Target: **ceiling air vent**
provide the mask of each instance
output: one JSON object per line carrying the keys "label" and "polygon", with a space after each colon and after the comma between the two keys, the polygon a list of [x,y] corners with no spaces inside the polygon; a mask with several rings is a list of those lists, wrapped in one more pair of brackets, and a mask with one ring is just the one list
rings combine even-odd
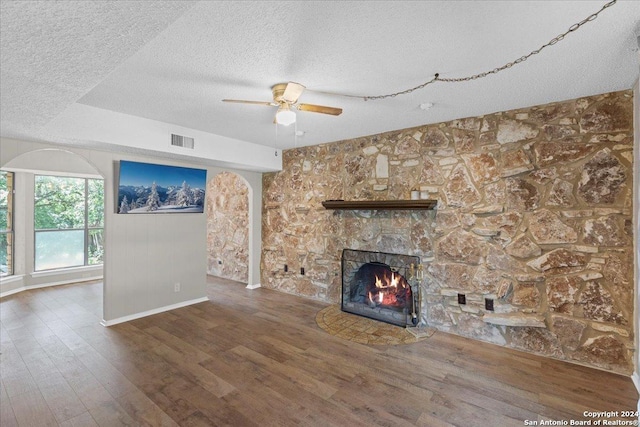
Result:
{"label": "ceiling air vent", "polygon": [[173,146],[191,149],[194,149],[194,138],[183,136],[181,135],[171,134],[171,145]]}

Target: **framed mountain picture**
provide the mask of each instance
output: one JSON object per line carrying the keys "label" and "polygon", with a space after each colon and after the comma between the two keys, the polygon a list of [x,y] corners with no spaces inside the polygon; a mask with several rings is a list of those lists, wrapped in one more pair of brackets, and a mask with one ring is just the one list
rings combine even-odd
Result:
{"label": "framed mountain picture", "polygon": [[120,214],[163,214],[186,213],[200,213],[204,212],[206,182],[206,170],[173,166],[144,163],[121,160],[119,164],[117,205],[116,212]]}

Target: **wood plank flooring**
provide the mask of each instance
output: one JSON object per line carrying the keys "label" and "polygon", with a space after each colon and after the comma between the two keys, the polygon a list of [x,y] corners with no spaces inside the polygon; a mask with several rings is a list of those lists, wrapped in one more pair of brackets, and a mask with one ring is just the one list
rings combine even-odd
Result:
{"label": "wood plank flooring", "polygon": [[246,290],[242,284],[210,277],[208,290],[210,301],[107,328],[100,326],[102,283],[68,285],[29,291],[0,299],[0,426],[15,426],[337,426],[524,426],[526,420],[584,420],[583,411],[635,410],[639,398],[630,378],[499,347],[439,332],[423,342],[396,346],[366,346],[329,335],[315,324],[315,314],[327,305],[266,289]]}

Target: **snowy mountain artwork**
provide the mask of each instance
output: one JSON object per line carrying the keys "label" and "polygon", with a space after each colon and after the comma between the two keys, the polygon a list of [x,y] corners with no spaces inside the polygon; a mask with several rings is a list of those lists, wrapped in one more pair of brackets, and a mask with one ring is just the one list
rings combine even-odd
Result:
{"label": "snowy mountain artwork", "polygon": [[204,212],[206,180],[206,170],[135,162],[122,160],[120,164],[117,206],[117,213],[121,214],[170,213],[200,213]]}

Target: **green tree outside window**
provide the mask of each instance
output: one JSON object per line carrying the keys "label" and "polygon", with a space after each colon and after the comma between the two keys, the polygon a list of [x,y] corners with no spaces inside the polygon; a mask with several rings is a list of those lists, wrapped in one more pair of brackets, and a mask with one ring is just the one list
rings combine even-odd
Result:
{"label": "green tree outside window", "polygon": [[43,270],[84,265],[102,264],[103,251],[104,201],[103,180],[81,178],[37,175],[35,181],[34,218],[36,234],[36,251],[35,258],[36,270]]}

